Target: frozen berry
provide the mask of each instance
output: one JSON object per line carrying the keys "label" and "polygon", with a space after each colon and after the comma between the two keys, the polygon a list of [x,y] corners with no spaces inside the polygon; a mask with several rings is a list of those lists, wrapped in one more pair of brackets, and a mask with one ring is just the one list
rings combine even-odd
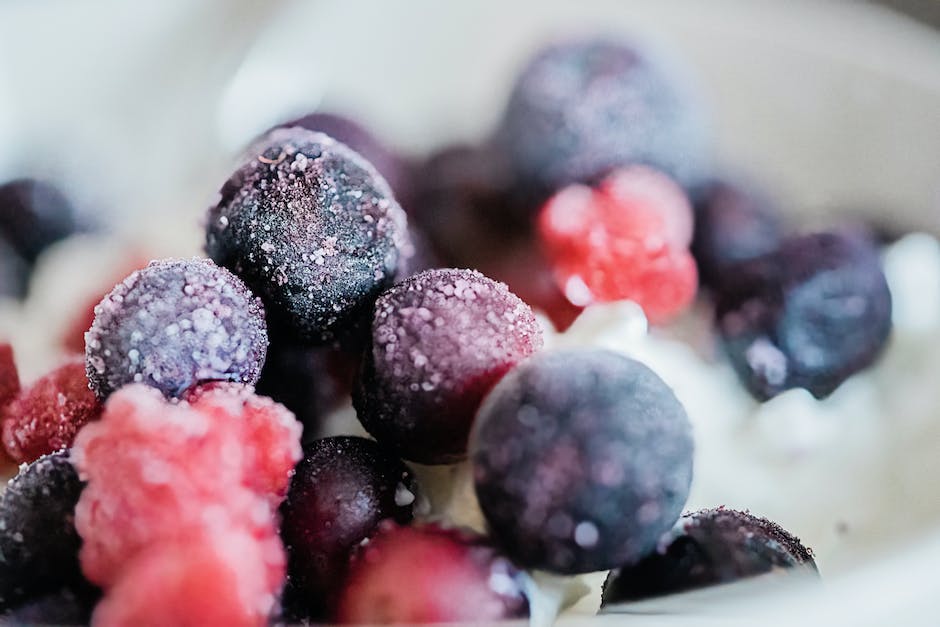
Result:
{"label": "frozen berry", "polygon": [[347,117],[331,113],[322,112],[309,114],[281,125],[282,128],[300,127],[327,135],[349,147],[368,161],[385,179],[398,198],[409,193],[409,168],[405,160],[385,145],[371,132],[355,121]]}
{"label": "frozen berry", "polygon": [[570,186],[554,195],[542,209],[538,222],[540,239],[554,268],[557,279],[569,300],[578,305],[627,299],[637,302],[653,322],[667,320],[688,306],[696,295],[697,275],[694,261],[688,250],[693,230],[692,210],[682,190],[666,176],[646,167],[637,166],[616,171],[605,179],[594,189],[581,185]]}
{"label": "frozen berry", "polygon": [[269,397],[291,410],[303,425],[305,439],[315,438],[326,416],[348,398],[359,361],[358,353],[339,346],[303,346],[280,340],[272,340],[256,389],[258,394]]}
{"label": "frozen berry", "polygon": [[719,508],[684,515],[675,529],[661,541],[658,548],[637,563],[611,572],[604,585],[602,605],[640,600],[723,583],[772,572],[817,572],[811,551],[804,547],[798,539],[771,521],[743,512]]}
{"label": "frozen berry", "polygon": [[295,619],[308,618],[327,619],[327,607],[344,573],[353,549],[371,535],[381,520],[392,519],[401,524],[411,522],[417,487],[413,477],[401,461],[385,452],[376,442],[362,438],[339,436],[313,441],[306,450],[304,458],[297,467],[287,498],[282,506],[281,535],[288,553],[289,582],[285,605],[290,607]]}
{"label": "frozen berry", "polygon": [[40,595],[53,592],[64,586],[77,584],[83,581],[78,560],[80,541],[75,529],[73,512],[82,490],[82,484],[65,451],[42,457],[23,469],[11,480],[0,498],[0,609],[6,609]]}
{"label": "frozen berry", "polygon": [[738,280],[723,289],[717,306],[718,324],[727,354],[746,387],[760,400],[766,400],[790,388],[805,388],[817,398],[828,396],[848,377],[872,364],[884,348],[891,329],[891,296],[877,251],[870,242],[852,233],[832,232],[793,237],[785,240],[776,252],[734,266]]}
{"label": "frozen berry", "polygon": [[75,357],[46,375],[21,392],[12,402],[0,411],[2,422],[2,445],[11,458],[18,462],[30,462],[46,454],[70,447],[80,428],[100,415],[101,405],[94,393],[89,388],[83,358]]}
{"label": "frozen berry", "polygon": [[87,625],[90,621],[93,609],[100,597],[100,591],[88,584],[65,587],[28,600],[0,616],[4,624],[21,626],[32,625]]}
{"label": "frozen berry", "polygon": [[140,385],[129,385],[109,397],[100,421],[87,425],[79,434],[72,449],[75,465],[88,483],[76,508],[76,526],[84,541],[81,557],[83,571],[89,579],[108,588],[121,578],[126,564],[145,548],[165,543],[188,542],[242,529],[264,543],[265,560],[270,566],[267,584],[274,595],[283,578],[284,558],[277,536],[275,509],[286,492],[295,463],[300,459],[300,427],[287,410],[236,385],[217,383],[190,393],[190,401],[168,402],[154,389]]}
{"label": "frozen berry", "polygon": [[272,130],[255,148],[255,157],[241,167],[223,186],[218,204],[209,210],[206,250],[216,262],[236,272],[265,302],[270,318],[284,325],[305,340],[321,343],[331,340],[367,314],[376,296],[394,280],[405,250],[410,248],[405,216],[383,178],[361,156],[326,135],[296,128]]}
{"label": "frozen berry", "polygon": [[352,398],[362,425],[382,443],[392,447],[404,458],[421,463],[439,464],[455,462],[465,457],[468,434],[481,399],[506,371],[542,347],[542,333],[530,308],[503,285],[471,270],[437,269],[420,273],[386,291],[377,301],[372,326],[372,347],[367,351]]}
{"label": "frozen berry", "polygon": [[419,527],[400,527],[386,522],[353,560],[338,602],[337,622],[378,624],[401,623],[438,623],[457,622],[481,624],[528,616],[528,602],[523,592],[520,572],[481,537],[471,533],[430,525]]}
{"label": "frozen berry", "polygon": [[77,229],[73,210],[69,202],[59,190],[50,184],[32,179],[19,179],[0,185],[0,239],[4,239],[21,256],[30,263],[35,262],[40,253],[51,244],[73,233]]}
{"label": "frozen berry", "polygon": [[658,538],[675,523],[687,498],[692,474],[693,435],[685,411],[668,386],[643,364],[611,351],[582,349],[550,352],[530,359],[513,370],[494,388],[480,409],[470,446],[476,493],[495,540],[520,565],[567,574],[603,570],[637,561],[654,547]]}
{"label": "frozen berry", "polygon": [[695,211],[695,231],[692,248],[697,264],[702,284],[720,290],[724,282],[735,282],[736,274],[732,268],[737,263],[765,255],[777,249],[783,236],[781,220],[775,208],[762,192],[724,180],[712,180],[696,189],[692,195]]}
{"label": "frozen berry", "polygon": [[15,361],[12,346],[8,343],[0,343],[0,411],[17,396],[21,389],[18,371]]}
{"label": "frozen berry", "polygon": [[116,286],[97,307],[94,322],[86,335],[86,367],[91,388],[102,400],[123,385],[133,382],[142,382],[159,390],[169,397],[177,397],[197,383],[218,380],[255,384],[259,376],[267,348],[265,317],[261,303],[235,275],[208,260],[193,258],[154,261]]}
{"label": "frozen berry", "polygon": [[576,182],[591,183],[618,167],[640,163],[650,165],[666,172],[684,184],[689,184],[701,177],[706,166],[707,154],[705,125],[697,102],[683,82],[661,58],[624,43],[594,39],[559,43],[542,50],[525,68],[517,80],[496,137],[498,144],[510,159],[512,171],[522,184],[546,195],[565,185]]}
{"label": "frozen berry", "polygon": [[265,583],[266,557],[256,540],[244,532],[226,530],[195,541],[154,546],[129,560],[124,576],[111,588],[94,612],[93,623],[101,627],[122,627],[130,625],[201,626],[215,625],[257,627],[267,626],[273,598]]}

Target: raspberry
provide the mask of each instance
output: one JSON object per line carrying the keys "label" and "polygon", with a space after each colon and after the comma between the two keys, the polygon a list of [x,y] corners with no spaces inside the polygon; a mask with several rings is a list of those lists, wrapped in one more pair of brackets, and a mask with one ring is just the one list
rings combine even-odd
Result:
{"label": "raspberry", "polygon": [[[277,536],[275,509],[287,488],[294,464],[300,457],[300,426],[285,409],[234,384],[215,384],[189,393],[190,402],[168,403],[157,391],[142,385],[125,386],[108,400],[101,420],[84,428],[76,440],[73,453],[77,468],[88,484],[76,508],[76,528],[84,540],[80,559],[85,576],[108,589],[126,590],[132,583],[135,558],[150,547],[198,546],[239,530],[258,545],[249,551],[228,551],[237,570],[244,556],[246,571],[256,573],[260,568],[253,552],[261,551],[262,577],[264,594],[250,597],[252,612],[269,612],[284,576],[285,557]],[[186,566],[171,560],[170,564],[147,567],[163,572]],[[181,591],[170,586],[166,602],[172,604]],[[184,562],[199,570],[201,561],[188,562]],[[131,600],[141,598],[127,591]],[[151,593],[162,599],[158,588]]]}
{"label": "raspberry", "polygon": [[541,211],[538,222],[539,234],[547,255],[554,266],[556,278],[569,300],[578,305],[627,299],[637,302],[654,323],[668,320],[689,305],[695,296],[697,281],[696,267],[688,248],[692,235],[692,210],[682,190],[666,176],[647,168],[638,166],[617,171],[603,181],[597,188],[575,185],[567,187],[551,198]]}
{"label": "raspberry", "polygon": [[466,455],[466,441],[476,410],[487,391],[512,367],[542,347],[541,331],[530,308],[503,285],[472,270],[436,269],[418,274],[388,290],[377,301],[372,326],[372,347],[366,352],[360,378],[354,390],[354,404],[363,426],[382,443],[392,447],[404,458],[423,463],[438,464],[458,461]]}
{"label": "raspberry", "polygon": [[43,455],[70,447],[79,429],[87,423],[97,419],[101,411],[101,404],[89,388],[83,358],[74,358],[43,377],[24,390],[2,411],[2,443],[10,457],[20,463],[33,461]]}
{"label": "raspberry", "polygon": [[262,546],[249,534],[236,530],[195,538],[191,541],[158,545],[135,556],[127,564],[124,576],[111,588],[94,612],[93,623],[100,627],[135,625],[198,626],[209,625],[258,626],[267,624],[268,614],[266,610],[272,603],[271,592],[265,586],[265,572],[269,565]]}
{"label": "raspberry", "polygon": [[13,400],[20,391],[20,381],[12,347],[9,343],[0,343],[0,410]]}
{"label": "raspberry", "polygon": [[339,598],[337,623],[439,623],[454,622],[483,624],[528,615],[528,602],[522,591],[520,572],[481,537],[472,533],[429,525],[421,527],[399,527],[390,522],[385,522],[352,562],[345,586]]}

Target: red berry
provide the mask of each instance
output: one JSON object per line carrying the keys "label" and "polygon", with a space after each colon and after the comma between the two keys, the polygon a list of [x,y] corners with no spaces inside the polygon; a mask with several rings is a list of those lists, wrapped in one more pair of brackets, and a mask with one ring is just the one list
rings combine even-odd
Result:
{"label": "red berry", "polygon": [[12,346],[8,343],[2,343],[0,346],[0,410],[14,399],[20,390],[20,382],[17,368],[15,362]]}
{"label": "red berry", "polygon": [[265,585],[266,556],[254,538],[243,532],[234,531],[214,536],[201,537],[192,541],[155,546],[134,557],[126,567],[124,576],[109,591],[94,613],[93,623],[101,627],[133,625],[199,626],[206,625],[251,626],[267,625],[268,614],[263,608],[271,605],[270,594]]}
{"label": "red berry", "polygon": [[692,210],[682,190],[667,176],[645,167],[637,166],[616,171],[595,188],[574,184],[555,194],[542,209],[538,222],[539,234],[547,255],[554,266],[556,278],[569,300],[578,305],[629,299],[641,305],[649,318],[655,322],[668,320],[691,303],[697,287],[697,273],[693,258],[688,250],[692,235]]}
{"label": "red berry", "polygon": [[2,439],[3,445],[10,457],[21,463],[31,462],[46,454],[69,447],[80,429],[87,423],[97,419],[101,412],[101,404],[89,388],[83,359],[76,357],[43,377],[22,392],[2,410]]}
{"label": "red berry", "polygon": [[293,467],[300,457],[300,427],[287,411],[269,400],[253,397],[248,391],[230,383],[191,393],[192,402],[168,403],[158,391],[138,384],[124,387],[109,398],[100,421],[84,428],[76,440],[72,456],[82,478],[88,482],[76,508],[76,527],[83,540],[81,560],[85,576],[106,588],[119,585],[134,558],[149,547],[194,544],[239,530],[254,538],[264,555],[266,597],[270,606],[283,581],[285,557],[277,535],[276,507],[287,488]]}
{"label": "red berry", "polygon": [[432,525],[420,527],[401,527],[387,521],[354,559],[338,604],[337,623],[439,623],[456,621],[481,623],[528,616],[528,602],[521,588],[519,571],[488,544],[482,536]]}

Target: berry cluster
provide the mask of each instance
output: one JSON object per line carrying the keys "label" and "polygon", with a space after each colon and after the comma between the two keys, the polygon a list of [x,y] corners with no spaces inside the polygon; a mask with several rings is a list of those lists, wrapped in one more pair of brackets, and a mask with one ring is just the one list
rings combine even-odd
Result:
{"label": "berry cluster", "polygon": [[[698,102],[660,59],[638,48],[604,39],[550,45],[521,72],[496,130],[480,145],[447,148],[418,164],[403,159],[350,119],[317,113],[274,128],[249,147],[207,214],[204,259],[165,259],[139,265],[89,312],[82,306],[62,348],[85,350],[23,389],[10,345],[0,344],[0,431],[7,456],[25,465],[0,498],[0,609],[16,620],[47,622],[262,625],[270,621],[405,622],[492,621],[529,615],[531,582],[523,568],[567,575],[614,569],[604,588],[605,606],[781,570],[816,570],[812,555],[797,539],[767,520],[721,508],[680,517],[693,481],[694,441],[686,410],[668,385],[649,367],[619,353],[593,348],[547,349],[540,309],[561,329],[594,303],[625,300],[636,302],[653,324],[665,324],[690,307],[700,286],[716,312],[715,334],[746,387],[761,401],[796,386],[822,398],[878,357],[891,330],[891,299],[875,245],[857,232],[787,233],[769,201],[747,184],[707,177],[707,145]],[[75,229],[66,201],[33,182],[0,186],[0,293],[21,294],[28,269],[44,247]],[[416,481],[429,465],[467,464],[487,535],[451,526]],[[360,424],[372,439],[328,431],[325,419],[350,399]]]}

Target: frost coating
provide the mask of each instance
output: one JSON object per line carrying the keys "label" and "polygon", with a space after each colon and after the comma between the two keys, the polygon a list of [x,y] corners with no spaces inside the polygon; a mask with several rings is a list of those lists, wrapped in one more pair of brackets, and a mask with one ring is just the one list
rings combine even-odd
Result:
{"label": "frost coating", "polygon": [[252,149],[253,156],[223,185],[220,202],[209,210],[205,251],[219,264],[231,269],[265,300],[269,314],[305,340],[325,343],[350,326],[365,312],[380,292],[392,283],[401,262],[411,249],[405,216],[384,179],[360,155],[326,135],[297,127],[272,131]]}
{"label": "frost coating", "polygon": [[86,369],[91,389],[103,399],[125,384],[139,382],[152,386],[170,397],[177,397],[196,383],[215,380],[254,384],[258,379],[267,348],[267,335],[263,308],[260,299],[254,297],[237,277],[208,260],[195,258],[188,260],[169,259],[151,262],[146,268],[132,274],[113,289],[95,309],[95,321],[86,335]]}

